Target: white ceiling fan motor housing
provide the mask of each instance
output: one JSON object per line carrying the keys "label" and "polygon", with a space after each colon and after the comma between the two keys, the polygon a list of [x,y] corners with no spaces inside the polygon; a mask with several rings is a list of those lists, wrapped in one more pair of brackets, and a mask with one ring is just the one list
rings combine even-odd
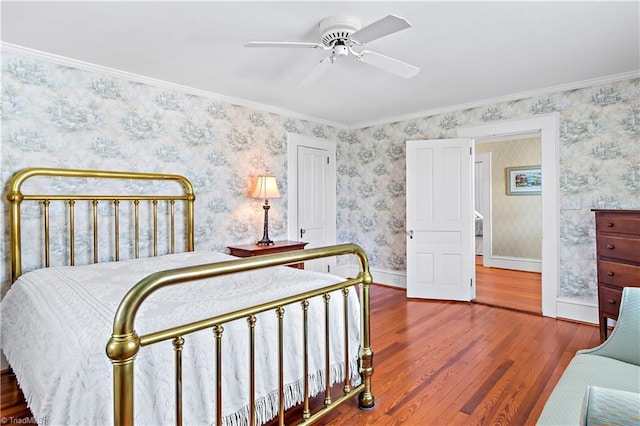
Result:
{"label": "white ceiling fan motor housing", "polygon": [[[343,15],[338,15],[325,18],[319,22],[319,30],[321,35],[322,41],[326,46],[331,47],[338,40],[347,40],[349,36],[361,28],[361,23],[357,18]],[[344,56],[348,53],[346,47],[344,49],[344,54],[337,52],[340,56]]]}

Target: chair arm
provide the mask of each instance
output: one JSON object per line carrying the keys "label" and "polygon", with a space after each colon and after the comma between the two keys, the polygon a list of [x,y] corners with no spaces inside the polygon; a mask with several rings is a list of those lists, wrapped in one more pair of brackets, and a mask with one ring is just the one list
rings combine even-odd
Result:
{"label": "chair arm", "polygon": [[615,327],[609,338],[604,343],[594,348],[577,351],[578,354],[586,354],[597,355],[611,358],[636,365],[640,365],[640,287],[624,287],[622,297],[618,319]]}

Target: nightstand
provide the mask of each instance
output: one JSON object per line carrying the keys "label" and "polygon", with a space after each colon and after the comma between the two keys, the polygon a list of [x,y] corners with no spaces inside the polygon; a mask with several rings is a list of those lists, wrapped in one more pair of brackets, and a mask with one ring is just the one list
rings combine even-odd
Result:
{"label": "nightstand", "polygon": [[[228,246],[231,255],[243,258],[278,253],[301,250],[308,244],[307,242],[287,241],[275,241],[273,245],[264,246],[262,245],[252,244],[236,246]],[[286,265],[295,268],[304,269],[304,263],[298,263],[296,264]]]}

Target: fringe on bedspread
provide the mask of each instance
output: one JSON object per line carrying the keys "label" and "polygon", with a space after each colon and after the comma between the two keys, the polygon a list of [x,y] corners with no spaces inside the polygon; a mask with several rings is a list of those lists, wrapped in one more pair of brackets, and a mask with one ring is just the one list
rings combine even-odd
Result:
{"label": "fringe on bedspread", "polygon": [[[278,415],[279,407],[279,397],[277,390],[255,401],[256,417],[256,421],[257,425],[262,425]],[[288,409],[303,402],[304,398],[304,380],[301,379],[293,383],[285,384],[284,397],[285,395],[285,409]],[[245,406],[242,410],[238,411],[223,418],[223,426],[249,426],[250,419],[249,406]],[[309,373],[309,389],[310,397],[314,397],[325,390],[325,371],[321,370],[314,373]],[[344,381],[345,373],[344,361],[331,365],[330,378],[331,385]],[[349,370],[351,374],[352,387],[359,386],[361,379],[359,372],[359,366],[358,357],[355,357],[350,360]],[[214,426],[215,422],[210,424]]]}

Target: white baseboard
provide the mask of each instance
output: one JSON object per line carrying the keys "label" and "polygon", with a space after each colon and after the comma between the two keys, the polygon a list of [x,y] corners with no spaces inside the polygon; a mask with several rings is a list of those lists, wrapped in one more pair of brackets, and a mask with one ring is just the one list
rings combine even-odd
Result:
{"label": "white baseboard", "polygon": [[[370,271],[375,283],[406,289],[406,272],[385,270],[381,269],[371,268]],[[341,265],[335,269],[335,274],[345,278],[354,277],[358,274],[359,270],[357,266],[348,264],[350,265]]]}
{"label": "white baseboard", "polygon": [[542,271],[542,265],[541,261],[537,259],[517,258],[497,256],[483,256],[483,266],[488,267],[494,267],[499,268],[541,273]]}
{"label": "white baseboard", "polygon": [[[598,324],[598,308],[596,304],[568,299],[558,298],[556,301],[557,312],[555,317],[559,318],[593,324]],[[371,268],[371,273],[373,277],[373,281],[377,283],[400,288],[406,288],[407,285],[406,272],[397,271],[393,271]],[[358,267],[354,265],[341,265],[336,270],[335,274],[344,278],[355,277],[358,272]],[[506,268],[510,270],[515,268]]]}
{"label": "white baseboard", "polygon": [[595,324],[599,324],[598,306],[596,304],[568,299],[558,298],[556,303],[557,309],[557,318],[562,318],[577,321]]}

